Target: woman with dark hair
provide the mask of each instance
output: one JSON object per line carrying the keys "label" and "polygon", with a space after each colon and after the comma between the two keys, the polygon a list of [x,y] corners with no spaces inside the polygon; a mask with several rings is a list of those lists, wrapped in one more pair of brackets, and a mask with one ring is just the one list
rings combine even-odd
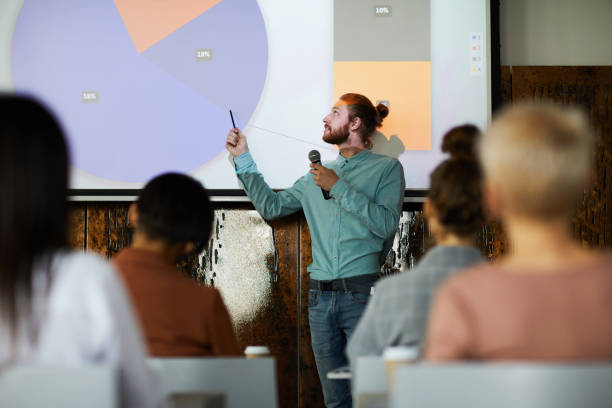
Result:
{"label": "woman with dark hair", "polygon": [[414,269],[382,280],[376,285],[374,293],[358,326],[348,344],[346,352],[353,365],[358,356],[381,355],[386,347],[419,344],[423,342],[428,319],[430,299],[441,282],[458,271],[483,259],[478,249],[474,248],[475,235],[483,224],[480,183],[480,172],[473,150],[479,131],[474,125],[463,125],[452,129],[444,136],[442,150],[452,156],[438,165],[430,175],[430,189],[424,204],[424,214],[436,245],[426,255]]}
{"label": "woman with dark hair", "polygon": [[215,288],[202,285],[178,270],[176,264],[187,256],[200,253],[208,243],[214,219],[213,208],[207,192],[202,184],[188,175],[176,173],[165,173],[154,178],[145,185],[137,201],[130,206],[128,222],[135,227],[131,248],[125,248],[114,257],[113,263],[117,268],[130,295],[141,322],[144,335],[150,356],[167,357],[227,356],[240,354],[230,317],[220,292]]}
{"label": "woman with dark hair", "polygon": [[117,366],[122,387],[121,403],[127,407],[151,407],[163,404],[163,397],[146,364],[143,343],[127,297],[114,269],[101,259],[67,250],[67,184],[69,168],[68,150],[59,124],[46,108],[31,98],[11,95],[0,95],[0,190],[4,194],[0,204],[0,327],[0,365],[31,364],[78,366],[89,363],[109,363]]}

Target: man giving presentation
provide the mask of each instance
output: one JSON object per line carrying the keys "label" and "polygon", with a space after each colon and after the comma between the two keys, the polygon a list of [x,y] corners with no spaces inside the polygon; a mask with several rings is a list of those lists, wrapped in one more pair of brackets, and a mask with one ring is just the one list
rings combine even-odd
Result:
{"label": "man giving presentation", "polygon": [[[326,374],[333,369],[348,364],[344,353],[345,347],[364,310],[381,267],[390,248],[398,225],[402,206],[404,187],[403,168],[398,160],[371,152],[371,137],[390,111],[383,103],[375,107],[366,96],[350,93],[342,96],[323,120],[324,126],[323,141],[337,146],[339,153],[336,159],[321,165],[312,160],[310,172],[298,179],[292,187],[276,193],[269,187],[259,172],[249,152],[246,137],[238,128],[232,129],[227,136],[226,148],[233,157],[236,172],[255,208],[266,219],[272,219],[303,210],[310,229],[313,261],[308,267],[310,276],[309,301],[309,319],[313,350],[327,407],[350,407],[352,403],[349,381],[328,380]],[[327,193],[329,199],[325,199],[322,189]]]}

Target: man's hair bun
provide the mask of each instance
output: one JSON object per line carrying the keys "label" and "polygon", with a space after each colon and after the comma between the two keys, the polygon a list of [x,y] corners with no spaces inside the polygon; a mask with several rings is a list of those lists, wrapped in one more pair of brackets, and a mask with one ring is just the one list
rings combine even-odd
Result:
{"label": "man's hair bun", "polygon": [[389,109],[385,104],[379,103],[376,107],[376,109],[381,120],[387,117],[389,113]]}

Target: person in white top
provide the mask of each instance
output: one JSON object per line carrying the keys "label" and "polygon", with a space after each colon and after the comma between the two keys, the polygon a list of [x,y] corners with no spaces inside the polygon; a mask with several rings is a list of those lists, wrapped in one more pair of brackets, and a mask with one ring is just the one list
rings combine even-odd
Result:
{"label": "person in white top", "polygon": [[0,190],[3,194],[0,204],[0,367],[21,364],[35,364],[72,367],[94,363],[105,363],[117,366],[120,382],[120,402],[123,407],[158,407],[167,404],[158,381],[147,365],[144,344],[128,298],[116,271],[103,259],[67,250],[67,221],[68,151],[61,128],[50,112],[38,102],[28,97],[0,94]]}

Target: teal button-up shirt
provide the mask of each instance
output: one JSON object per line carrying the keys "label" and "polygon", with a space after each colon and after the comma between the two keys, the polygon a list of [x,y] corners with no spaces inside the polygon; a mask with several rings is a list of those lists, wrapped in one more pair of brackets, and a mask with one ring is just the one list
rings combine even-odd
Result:
{"label": "teal button-up shirt", "polygon": [[324,163],[324,166],[334,170],[339,177],[330,192],[331,200],[324,200],[320,187],[316,185],[312,174],[308,173],[297,180],[293,186],[280,192],[275,192],[267,185],[248,152],[234,158],[236,172],[255,208],[266,219],[281,217],[303,209],[311,233],[313,263],[307,267],[312,279],[329,280],[379,272],[392,243],[398,225],[403,202],[404,184],[403,168],[398,160],[364,150],[348,159],[338,155],[336,160]]}

